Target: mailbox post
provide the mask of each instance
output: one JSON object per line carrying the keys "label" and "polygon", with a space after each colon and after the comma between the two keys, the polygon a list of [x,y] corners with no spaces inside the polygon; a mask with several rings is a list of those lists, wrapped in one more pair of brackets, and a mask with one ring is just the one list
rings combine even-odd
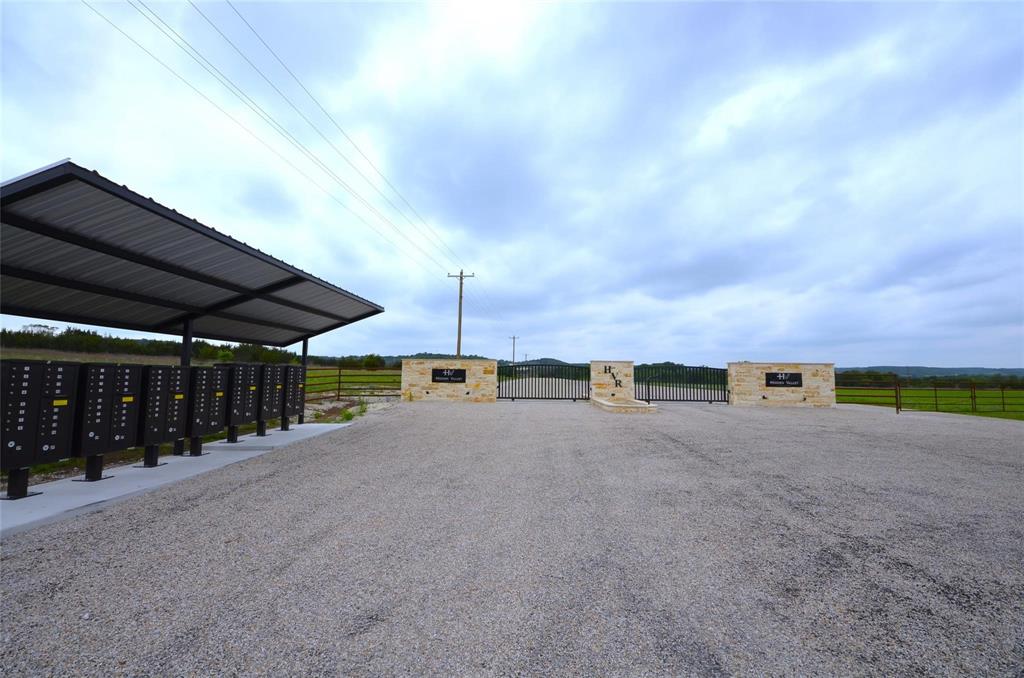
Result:
{"label": "mailbox post", "polygon": [[260,366],[256,364],[240,363],[229,363],[216,366],[225,370],[227,374],[227,404],[225,421],[228,431],[227,443],[237,443],[239,426],[257,421],[257,412]]}

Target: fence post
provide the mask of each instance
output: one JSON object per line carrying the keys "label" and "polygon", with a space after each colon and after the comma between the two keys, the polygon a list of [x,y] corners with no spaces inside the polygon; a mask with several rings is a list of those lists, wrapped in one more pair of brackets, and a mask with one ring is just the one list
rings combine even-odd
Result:
{"label": "fence post", "polygon": [[971,400],[971,404],[972,412],[977,412],[976,391],[976,386],[972,381],[971,384],[970,392]]}
{"label": "fence post", "polygon": [[342,369],[340,361],[338,365],[337,376],[337,391],[336,400],[340,400],[341,398]]}
{"label": "fence post", "polygon": [[894,381],[895,400],[896,410],[898,415],[902,409],[901,398],[901,393],[900,384],[897,376]]}
{"label": "fence post", "polygon": [[1004,412],[1006,411],[1005,394],[1005,385],[1001,385],[1000,390],[1001,392],[1002,410]]}
{"label": "fence post", "polygon": [[934,399],[935,409],[936,412],[939,412],[939,403],[937,393],[937,385],[933,384]]}

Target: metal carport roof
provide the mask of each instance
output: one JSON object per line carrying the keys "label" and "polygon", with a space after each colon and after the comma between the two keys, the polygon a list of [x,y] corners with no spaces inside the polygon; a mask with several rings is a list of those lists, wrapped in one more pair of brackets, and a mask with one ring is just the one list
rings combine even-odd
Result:
{"label": "metal carport roof", "polygon": [[64,161],[4,183],[0,192],[2,227],[0,234],[0,313],[110,327],[182,335],[189,320],[195,337],[285,346],[383,312],[382,307],[287,264],[71,162]]}

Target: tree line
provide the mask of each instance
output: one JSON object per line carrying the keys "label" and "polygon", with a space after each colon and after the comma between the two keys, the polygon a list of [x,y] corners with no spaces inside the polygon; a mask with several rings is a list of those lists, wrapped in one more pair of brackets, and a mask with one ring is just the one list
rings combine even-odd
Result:
{"label": "tree line", "polygon": [[[69,327],[61,331],[45,325],[31,325],[20,330],[3,329],[0,333],[0,348],[39,349],[69,352],[163,356],[180,357],[181,342],[172,340],[132,339],[102,335],[95,331]],[[279,364],[300,362],[300,356],[296,352],[249,343],[218,345],[198,339],[192,341],[191,358],[202,361],[245,362]],[[384,358],[375,354],[336,357],[322,356],[309,356],[308,362],[312,365],[340,366],[345,369],[379,369],[389,366]]]}

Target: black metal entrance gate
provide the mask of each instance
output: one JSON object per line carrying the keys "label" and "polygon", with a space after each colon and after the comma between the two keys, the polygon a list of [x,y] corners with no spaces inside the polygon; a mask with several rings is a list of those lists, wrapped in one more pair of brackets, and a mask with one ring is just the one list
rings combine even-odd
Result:
{"label": "black metal entrance gate", "polygon": [[672,365],[670,366],[637,366],[634,371],[635,399],[644,401],[719,402],[728,402],[728,385],[727,370],[722,368],[698,367]]}
{"label": "black metal entrance gate", "polygon": [[498,399],[523,399],[587,400],[590,396],[590,366],[564,365],[530,364],[528,365],[506,365],[498,367]]}

